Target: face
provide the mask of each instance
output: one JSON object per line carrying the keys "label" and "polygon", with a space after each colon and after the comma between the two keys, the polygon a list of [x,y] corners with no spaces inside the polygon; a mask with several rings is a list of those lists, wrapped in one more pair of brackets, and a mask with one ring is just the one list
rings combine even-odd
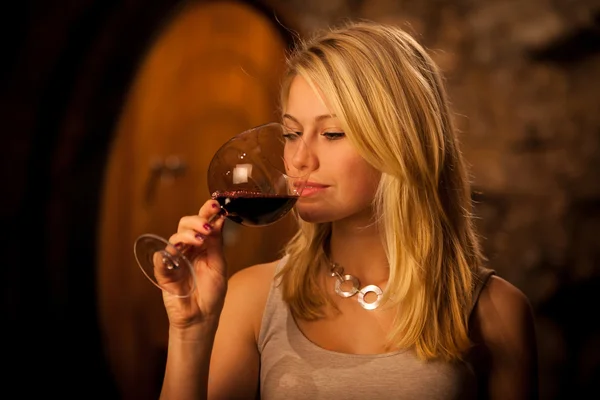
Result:
{"label": "face", "polygon": [[290,86],[287,103],[284,110],[283,123],[289,129],[301,135],[311,154],[304,152],[293,159],[296,168],[305,168],[308,164],[312,171],[308,182],[297,205],[297,209],[301,218],[306,221],[315,223],[345,220],[354,220],[367,224],[371,222],[371,204],[381,175],[361,157],[346,136],[339,121],[319,96],[302,77],[296,75]]}

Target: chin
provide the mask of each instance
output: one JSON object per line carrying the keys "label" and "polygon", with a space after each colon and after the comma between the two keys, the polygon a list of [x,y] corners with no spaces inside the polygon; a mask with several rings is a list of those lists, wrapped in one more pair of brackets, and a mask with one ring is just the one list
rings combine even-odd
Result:
{"label": "chin", "polygon": [[320,223],[329,222],[325,220],[324,219],[317,216],[312,213],[303,213],[299,212],[298,215],[301,220],[305,222],[312,223]]}
{"label": "chin", "polygon": [[297,204],[296,208],[298,217],[302,220],[306,222],[313,223],[327,223],[332,222],[344,217],[344,216],[339,214],[339,212],[334,212],[331,210],[324,209],[320,207],[312,207],[308,205],[299,205]]}
{"label": "chin", "polygon": [[363,223],[368,225],[373,223],[373,211],[370,206],[365,207],[354,212],[344,209],[338,209],[334,210],[330,208],[320,207],[314,207],[310,204],[303,204],[297,203],[296,206],[297,215],[302,220],[309,223],[329,223],[342,220],[354,220],[358,223]]}
{"label": "chin", "polygon": [[331,215],[326,215],[326,213],[320,212],[317,210],[313,210],[297,207],[297,213],[300,219],[306,222],[313,223],[324,223],[332,221]]}

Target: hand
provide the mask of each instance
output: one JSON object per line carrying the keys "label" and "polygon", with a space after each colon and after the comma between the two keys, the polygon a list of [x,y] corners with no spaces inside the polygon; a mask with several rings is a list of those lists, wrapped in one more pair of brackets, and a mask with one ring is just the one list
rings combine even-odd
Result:
{"label": "hand", "polygon": [[[225,217],[217,216],[221,208],[216,200],[208,200],[201,208],[198,215],[182,217],[180,221],[177,232],[170,237],[169,241],[182,251],[185,256],[191,263],[196,276],[196,288],[190,297],[180,298],[163,291],[163,299],[171,327],[179,329],[186,329],[207,322],[217,323],[222,309],[227,286],[227,276],[226,265],[222,245],[222,229]],[[186,279],[194,279],[191,275],[187,274]],[[189,285],[191,281],[182,283]],[[174,282],[168,284],[183,284]]]}

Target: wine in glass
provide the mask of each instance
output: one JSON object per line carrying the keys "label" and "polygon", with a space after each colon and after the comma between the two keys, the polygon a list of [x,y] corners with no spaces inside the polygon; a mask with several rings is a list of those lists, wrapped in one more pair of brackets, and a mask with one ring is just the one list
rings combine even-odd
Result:
{"label": "wine in glass", "polygon": [[[282,219],[293,207],[302,193],[311,169],[308,164],[306,144],[299,135],[279,123],[269,123],[245,131],[231,138],[216,151],[208,167],[208,188],[212,197],[218,201],[221,207],[219,215],[225,215],[230,221],[246,226],[259,227],[270,225]],[[189,297],[196,287],[196,278],[192,264],[186,257],[187,246],[176,246],[160,236],[152,234],[143,234],[137,238],[134,244],[134,253],[138,264],[147,278],[159,288],[177,297]]]}

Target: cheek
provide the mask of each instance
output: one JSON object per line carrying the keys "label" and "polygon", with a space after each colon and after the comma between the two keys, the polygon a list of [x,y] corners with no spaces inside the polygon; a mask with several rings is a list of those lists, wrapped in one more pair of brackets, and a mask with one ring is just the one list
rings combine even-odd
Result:
{"label": "cheek", "polygon": [[375,195],[381,175],[380,172],[373,168],[361,159],[348,164],[348,168],[346,172],[346,189],[349,193],[348,194],[356,198],[354,200],[362,203],[370,203],[373,199]]}

